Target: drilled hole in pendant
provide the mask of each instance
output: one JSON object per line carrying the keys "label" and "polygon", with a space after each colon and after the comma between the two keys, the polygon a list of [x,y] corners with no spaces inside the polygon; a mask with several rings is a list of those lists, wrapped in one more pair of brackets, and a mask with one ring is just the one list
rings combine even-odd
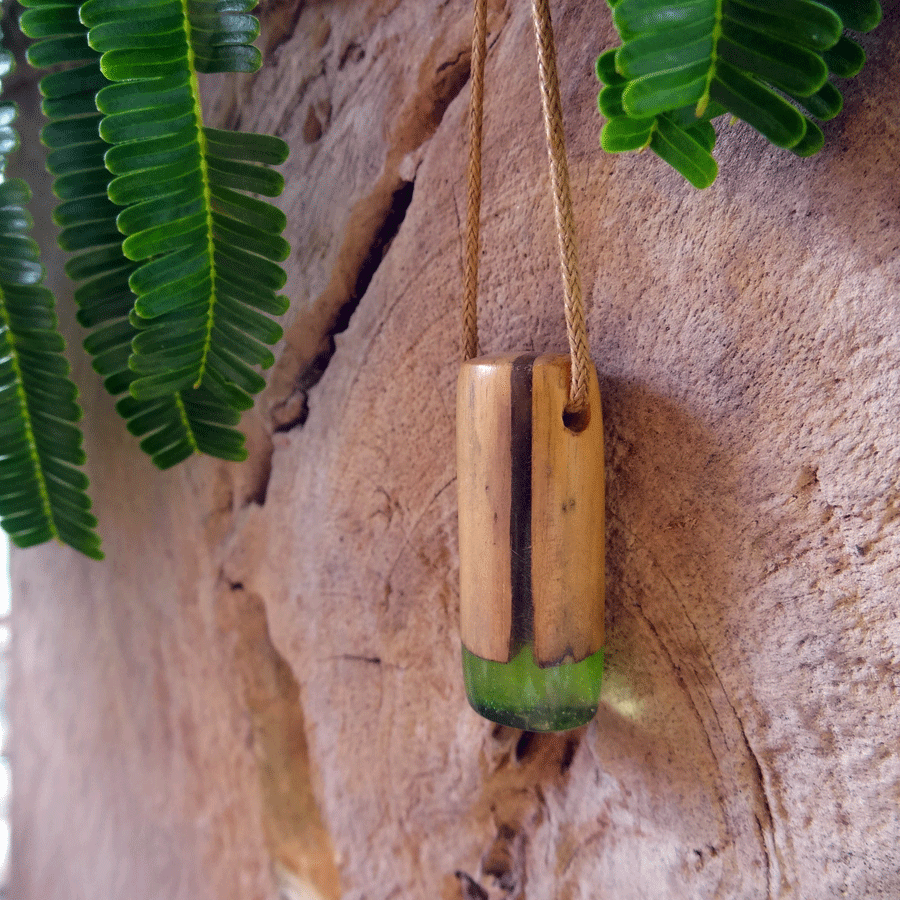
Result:
{"label": "drilled hole in pendant", "polygon": [[565,409],[562,416],[564,426],[570,431],[577,434],[582,432],[589,426],[591,415],[589,403],[585,405],[581,410],[573,410]]}

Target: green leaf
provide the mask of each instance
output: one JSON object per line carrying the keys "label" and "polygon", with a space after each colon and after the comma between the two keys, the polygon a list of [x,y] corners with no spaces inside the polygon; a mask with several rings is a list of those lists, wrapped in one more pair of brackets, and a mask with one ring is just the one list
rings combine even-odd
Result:
{"label": "green leaf", "polygon": [[45,98],[42,103],[42,111],[48,119],[59,119],[95,113],[96,109],[94,98],[90,93],[82,93],[53,99]]}
{"label": "green leaf", "polygon": [[714,99],[755,128],[772,143],[783,148],[791,148],[802,139],[806,131],[806,120],[794,107],[773,91],[736,69],[721,64],[711,87],[711,94]]}
{"label": "green leaf", "polygon": [[148,118],[145,110],[128,111],[106,116],[100,129],[100,134],[104,141],[113,144],[125,144],[137,141],[145,141],[160,137],[164,137],[183,128],[190,127],[194,122],[194,109],[190,98],[186,97],[179,101],[172,101],[167,105],[165,117]]}
{"label": "green leaf", "polygon": [[840,18],[845,28],[864,33],[871,31],[881,22],[883,14],[878,0],[818,0],[825,6],[833,10]]}
{"label": "green leaf", "polygon": [[709,0],[687,0],[687,2],[661,3],[650,0],[623,0],[614,7],[613,20],[620,35],[624,42],[647,32],[659,32],[695,22],[714,18],[718,4]]}
{"label": "green leaf", "polygon": [[108,83],[99,68],[99,56],[94,52],[91,63],[44,76],[41,81],[39,87],[43,97],[50,99],[57,99],[85,94],[93,98],[97,91]]}
{"label": "green leaf", "polygon": [[833,84],[826,82],[819,91],[808,97],[791,97],[796,101],[813,116],[822,121],[827,121],[837,116],[843,107],[843,98],[841,94]]}
{"label": "green leaf", "polygon": [[131,260],[140,261],[178,250],[204,239],[208,233],[208,216],[204,208],[200,212],[176,221],[152,227],[131,235],[122,244],[123,253]]}
{"label": "green leaf", "polygon": [[865,64],[866,57],[863,48],[850,38],[842,37],[835,46],[826,51],[823,56],[830,72],[841,78],[850,78],[859,73]]}
{"label": "green leaf", "polygon": [[882,9],[876,0],[783,0],[776,4],[766,0],[625,0],[610,3],[623,46],[605,51],[597,60],[596,73],[603,86],[598,97],[598,109],[608,120],[601,133],[601,146],[614,153],[649,146],[694,184],[706,186],[715,175],[715,164],[710,154],[715,138],[709,119],[726,112],[749,123],[774,144],[804,156],[817,152],[825,142],[821,129],[794,106],[794,102],[811,115],[826,121],[839,113],[843,102],[840,93],[828,80],[829,74],[847,78],[859,72],[866,57],[857,43],[841,34],[845,28],[867,31],[879,23]]}
{"label": "green leaf", "polygon": [[28,50],[26,56],[30,65],[35,68],[49,67],[72,62],[88,62],[94,57],[94,53],[88,45],[83,34],[81,35],[71,35],[46,39],[32,45]]}
{"label": "green leaf", "polygon": [[211,184],[210,189],[213,210],[274,235],[281,234],[287,223],[285,213],[268,203],[221,186]]}
{"label": "green leaf", "polygon": [[[135,17],[136,0],[88,0],[82,8],[81,19],[90,25],[90,44],[104,51],[100,68],[114,84],[98,94],[98,108],[105,113],[99,134],[113,145],[105,160],[116,176],[109,185],[109,198],[123,207],[117,226],[127,236],[121,248],[127,258],[143,263],[130,274],[129,284],[136,296],[134,326],[144,330],[133,339],[129,367],[136,376],[128,385],[133,397],[146,401],[206,384],[210,373],[216,371],[215,386],[231,382],[242,392],[256,392],[264,382],[250,367],[271,364],[273,354],[258,342],[261,336],[276,341],[281,329],[274,323],[261,329],[258,310],[283,309],[271,284],[284,285],[284,272],[275,262],[285,259],[290,249],[280,235],[287,221],[282,213],[243,192],[279,196],[284,178],[267,166],[283,162],[288,150],[281,140],[263,135],[239,134],[203,127],[200,101],[190,62],[200,71],[256,68],[260,54],[248,44],[258,34],[258,23],[240,4],[188,1],[186,5],[163,3],[148,17]],[[219,294],[228,301],[220,314]],[[234,314],[234,306],[247,313],[243,318]],[[248,321],[253,335],[242,330]]]}
{"label": "green leaf", "polygon": [[54,175],[62,175],[89,170],[95,166],[97,158],[101,158],[105,150],[105,144],[101,141],[83,144],[69,145],[53,151],[48,154],[46,163],[48,172]]}
{"label": "green leaf", "polygon": [[183,15],[179,4],[165,4],[160,12],[158,7],[142,11],[139,18],[132,20],[119,18],[106,21],[91,28],[89,39],[90,46],[99,52],[140,49],[156,50],[163,39],[173,47],[181,47],[185,46],[183,24]]}
{"label": "green leaf", "polygon": [[280,173],[257,165],[211,155],[205,160],[209,171],[210,184],[229,188],[249,191],[271,197],[280,196],[284,186],[284,181]]}
{"label": "green leaf", "polygon": [[811,156],[819,152],[824,145],[825,137],[821,128],[815,123],[808,119],[806,122],[807,127],[803,138],[791,148],[791,152],[798,156],[803,157]]}
{"label": "green leaf", "polygon": [[218,213],[212,212],[213,237],[273,261],[280,262],[286,259],[290,251],[290,245],[276,233],[261,229],[254,225],[246,223]]}
{"label": "green leaf", "polygon": [[188,86],[188,77],[186,73],[179,73],[173,76],[152,81],[126,82],[118,84],[111,84],[99,91],[96,97],[96,106],[99,111],[108,115],[147,109],[179,102],[185,97]]}
{"label": "green leaf", "polygon": [[0,523],[15,545],[26,548],[55,537],[92,558],[101,559],[100,539],[95,532],[96,520],[88,511],[92,503],[85,493],[87,478],[76,468],[84,462],[82,434],[75,423],[81,418],[81,409],[75,401],[77,389],[68,376],[68,365],[62,354],[65,345],[58,330],[52,294],[40,284],[40,266],[34,278],[38,248],[22,229],[31,219],[18,204],[30,195],[23,181],[6,181],[0,185],[0,358],[0,416],[3,452],[0,456]]}
{"label": "green leaf", "polygon": [[224,131],[204,126],[203,130],[209,152],[219,158],[253,162],[265,165],[280,165],[286,161],[288,154],[287,144],[279,138],[270,135]]}
{"label": "green leaf", "polygon": [[639,118],[658,115],[666,111],[697,103],[699,103],[708,87],[708,75],[709,67],[703,62],[645,75],[628,82],[623,92],[622,100],[624,109],[630,117]]}
{"label": "green leaf", "polygon": [[119,246],[105,246],[87,251],[69,259],[65,266],[65,273],[75,281],[91,278],[103,274],[121,266],[125,261]]}
{"label": "green leaf", "polygon": [[286,282],[286,274],[281,266],[248,252],[241,248],[223,241],[216,244],[214,258],[218,279],[243,286],[250,292],[258,291],[262,297],[269,291],[277,291],[283,288]]}
{"label": "green leaf", "polygon": [[176,76],[188,69],[188,48],[185,42],[174,45],[165,43],[148,53],[146,47],[132,50],[115,50],[102,54],[101,69],[108,80],[117,82],[141,79],[164,78],[168,76]]}
{"label": "green leaf", "polygon": [[20,16],[19,25],[24,34],[34,39],[76,34],[83,34],[84,30],[79,20],[77,7],[71,6],[49,5],[27,10]]}
{"label": "green leaf", "polygon": [[109,184],[107,191],[110,199],[119,206],[128,206],[135,203],[178,195],[185,191],[203,192],[203,179],[200,163],[193,151],[189,158],[162,166],[132,172],[114,178]]}
{"label": "green leaf", "polygon": [[160,138],[115,146],[107,150],[105,159],[106,165],[112,173],[118,175],[180,163],[184,163],[195,159],[197,134],[196,124],[192,123],[175,134],[170,134]]}
{"label": "green leaf", "polygon": [[202,196],[198,197],[194,191],[183,191],[165,198],[166,202],[154,199],[135,204],[126,208],[118,215],[117,222],[120,231],[126,235],[133,235],[150,228],[178,221],[188,217],[194,217],[201,213],[205,214],[205,206]]}
{"label": "green leaf", "polygon": [[824,50],[834,45],[841,37],[843,25],[840,17],[826,6],[812,0],[780,0],[776,5],[769,0],[728,0],[727,8],[730,21],[764,33],[774,38],[812,50]]}
{"label": "green leaf", "polygon": [[705,19],[676,27],[661,34],[656,32],[648,33],[635,38],[620,48],[615,57],[616,71],[627,79],[634,79],[655,73],[669,72],[700,64],[703,72],[707,71],[709,58],[714,46],[714,36],[711,21]]}
{"label": "green leaf", "polygon": [[[235,300],[226,293],[221,293],[219,299],[221,321],[235,325],[247,336],[255,338],[265,344],[272,345],[283,337],[283,329],[279,324],[267,316],[260,313],[254,309]],[[283,313],[285,309],[280,307],[275,314]]]}
{"label": "green leaf", "polygon": [[[137,340],[160,340],[166,334],[133,315],[136,299],[129,283],[150,283],[151,267],[158,269],[159,280],[150,293],[177,288],[180,253],[209,247],[208,227],[196,247],[182,248],[142,267],[124,256],[122,232],[130,236],[127,250],[137,257],[170,243],[179,245],[190,224],[210,220],[211,210],[203,198],[198,107],[192,91],[181,2],[151,6],[132,0],[90,0],[81,7],[81,19],[97,25],[92,38],[95,45],[109,51],[103,61],[110,72],[171,73],[159,79],[111,83],[101,70],[99,53],[88,46],[87,29],[79,20],[77,3],[61,0],[49,4],[35,0],[31,26],[51,42],[52,58],[64,64],[86,57],[88,64],[47,75],[40,84],[50,122],[43,137],[54,148],[49,157],[57,194],[64,199],[54,213],[64,247],[81,251],[65,266],[70,276],[81,282],[75,293],[79,322],[92,330],[84,342],[108,390],[116,396],[129,391],[138,376],[129,366]],[[201,451],[231,460],[246,457],[241,434],[231,428],[252,402],[240,388],[215,386],[165,393],[149,402],[126,396],[116,405],[131,431],[142,438],[156,465],[165,468]],[[171,297],[176,342],[183,339],[179,327],[206,325],[209,308],[201,303],[201,314],[177,319],[192,303],[190,293]],[[72,413],[71,400],[57,378],[40,396],[44,412],[60,409]],[[88,518],[70,509],[59,531],[83,543]],[[20,281],[39,278],[39,265],[21,257],[14,272]],[[253,227],[274,221],[252,202],[244,204]],[[23,353],[23,358],[59,377],[66,361],[46,362]],[[248,353],[258,354],[257,321],[247,327]],[[36,337],[30,326],[31,351],[55,343],[49,336]],[[45,425],[54,440],[73,438],[54,421]],[[77,40],[59,41],[53,27],[75,30]],[[71,473],[57,468],[51,478],[72,485]],[[40,524],[28,519],[26,538],[39,537]],[[159,344],[160,355],[172,359],[172,347]],[[212,15],[219,14],[208,3],[201,6]],[[188,334],[184,342],[196,344],[196,335]],[[210,434],[210,421],[223,431]],[[116,145],[98,139],[101,132]],[[243,208],[233,203],[228,213]],[[71,493],[64,500],[72,508]]]}
{"label": "green leaf", "polygon": [[691,134],[682,130],[666,116],[660,116],[650,142],[651,149],[659,156],[684,176],[695,188],[702,189],[708,187],[714,182],[718,171],[718,167],[707,146],[694,138]]}
{"label": "green leaf", "polygon": [[803,96],[808,96],[818,90],[825,82],[828,76],[828,68],[821,56],[805,48],[727,19],[722,23],[722,35],[718,44],[718,51],[731,67],[753,74],[762,81],[780,89]]}
{"label": "green leaf", "polygon": [[96,168],[75,173],[71,173],[57,177],[54,183],[54,192],[61,201],[70,201],[90,198],[102,194],[109,184],[109,174],[103,169]]}
{"label": "green leaf", "polygon": [[60,234],[58,240],[60,247],[65,250],[72,252],[98,246],[113,245],[118,245],[122,238],[114,223],[107,220],[102,220],[97,222],[85,223],[65,229]]}
{"label": "green leaf", "polygon": [[596,74],[599,81],[604,84],[610,86],[627,83],[625,79],[617,72],[616,67],[617,50],[613,48],[601,54],[598,58],[596,64]]}
{"label": "green leaf", "polygon": [[614,153],[641,149],[649,145],[657,117],[651,117],[644,119],[631,119],[624,116],[610,120],[604,127],[601,133],[601,145],[605,151]]}
{"label": "green leaf", "polygon": [[197,49],[194,53],[194,61],[197,71],[210,74],[221,72],[255,72],[260,68],[262,60],[260,52],[256,47],[239,45],[240,46],[216,46],[203,50]]}
{"label": "green leaf", "polygon": [[143,19],[149,11],[154,11],[158,14],[180,9],[180,0],[166,0],[148,3],[147,0],[86,0],[80,7],[79,14],[80,20],[87,29],[100,25],[106,22],[127,22],[137,19]]}
{"label": "green leaf", "polygon": [[249,45],[259,36],[259,23],[255,16],[244,14],[217,14],[197,11],[196,4],[190,15],[191,39],[195,52],[201,49],[235,45]]}
{"label": "green leaf", "polygon": [[[704,121],[699,121],[683,129],[685,133],[698,143],[710,154],[714,148],[716,140],[716,133],[714,128],[710,122]],[[675,124],[678,124],[674,115],[669,114],[668,118]]]}
{"label": "green leaf", "polygon": [[598,96],[598,110],[608,119],[613,119],[627,116],[622,101],[623,92],[628,82],[614,85],[608,85],[601,90]]}
{"label": "green leaf", "polygon": [[98,142],[99,133],[99,125],[101,118],[99,114],[63,119],[51,122],[43,128],[41,135],[42,141],[48,148],[57,149],[73,145]]}

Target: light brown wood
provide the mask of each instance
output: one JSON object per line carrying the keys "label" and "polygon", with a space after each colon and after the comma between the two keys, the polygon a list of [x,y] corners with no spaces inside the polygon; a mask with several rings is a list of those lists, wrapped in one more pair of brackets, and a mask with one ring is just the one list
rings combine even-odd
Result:
{"label": "light brown wood", "polygon": [[546,666],[583,659],[602,647],[604,572],[604,485],[602,419],[596,374],[592,369],[587,426],[577,432],[564,424],[563,415],[568,396],[569,356],[526,353],[481,357],[464,363],[459,376],[457,438],[460,553],[461,632],[463,644],[478,657],[504,663],[526,643],[534,643],[537,663]]}
{"label": "light brown wood", "polygon": [[605,476],[601,400],[596,373],[592,365],[589,376],[587,426],[577,432],[563,425],[563,413],[568,399],[570,358],[566,356],[540,356],[533,365],[532,416],[532,589],[534,612],[534,657],[541,666],[567,661],[579,661],[604,646],[604,599]]}
{"label": "light brown wood", "polygon": [[482,658],[502,662],[509,661],[512,620],[511,568],[509,534],[510,484],[510,373],[514,355],[475,358],[462,364],[458,381],[457,410],[457,454],[459,517],[461,622],[462,641],[469,650]]}

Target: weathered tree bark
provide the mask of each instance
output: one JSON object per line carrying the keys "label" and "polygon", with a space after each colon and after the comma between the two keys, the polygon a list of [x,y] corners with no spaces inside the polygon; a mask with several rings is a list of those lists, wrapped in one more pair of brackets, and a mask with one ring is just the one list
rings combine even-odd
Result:
{"label": "weathered tree bark", "polygon": [[[601,0],[558,0],[554,6],[593,352],[603,392],[607,465],[607,673],[600,712],[590,726],[561,736],[532,736],[489,725],[468,710],[460,683],[453,416],[462,256],[464,130],[470,13],[467,0],[297,0],[263,7],[265,67],[254,79],[210,83],[211,120],[279,133],[293,146],[284,198],[292,244],[286,340],[269,388],[246,419],[253,459],[242,467],[200,458],[160,475],[127,436],[72,340],[88,421],[89,467],[108,560],[95,565],[58,546],[14,554],[14,844],[12,896],[22,900],[290,898],[662,898],[666,900],[900,897],[900,619],[897,612],[900,564],[900,199],[898,117],[900,7],[886,2],[886,22],[865,41],[869,64],[845,89],[846,105],[819,157],[804,161],[771,149],[743,124],[724,129],[718,153],[723,173],[714,187],[698,194],[654,157],[608,157],[599,150],[592,61],[614,38]],[[528,4],[497,0],[490,8],[481,298],[484,352],[566,347]]]}

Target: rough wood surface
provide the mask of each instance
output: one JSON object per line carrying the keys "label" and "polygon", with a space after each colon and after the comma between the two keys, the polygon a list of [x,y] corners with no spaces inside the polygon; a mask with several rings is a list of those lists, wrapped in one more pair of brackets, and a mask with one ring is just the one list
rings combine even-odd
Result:
{"label": "rough wood surface", "polygon": [[[77,369],[91,423],[90,470],[109,558],[101,567],[54,547],[14,555],[14,890],[17,900],[266,898],[277,896],[382,900],[474,897],[644,900],[894,898],[900,895],[900,702],[900,503],[896,489],[900,460],[900,199],[897,85],[900,81],[900,7],[888,0],[885,23],[865,41],[870,63],[845,89],[846,105],[821,156],[805,161],[769,148],[743,124],[727,128],[717,152],[724,172],[713,189],[698,194],[651,156],[607,157],[599,151],[592,60],[612,39],[607,10],[594,0],[554,2],[575,202],[594,356],[603,390],[607,470],[607,677],[594,723],[571,735],[535,737],[489,726],[466,707],[459,671],[453,400],[457,369],[469,4],[460,0],[312,0],[263,6],[265,67],[254,79],[210,83],[212,121],[276,130],[294,147],[283,204],[290,217],[292,314],[272,384],[247,420],[254,456],[245,468],[198,460],[169,475],[156,474],[121,429],[86,364]],[[528,4],[492,3],[486,116],[482,350],[565,348]]]}

